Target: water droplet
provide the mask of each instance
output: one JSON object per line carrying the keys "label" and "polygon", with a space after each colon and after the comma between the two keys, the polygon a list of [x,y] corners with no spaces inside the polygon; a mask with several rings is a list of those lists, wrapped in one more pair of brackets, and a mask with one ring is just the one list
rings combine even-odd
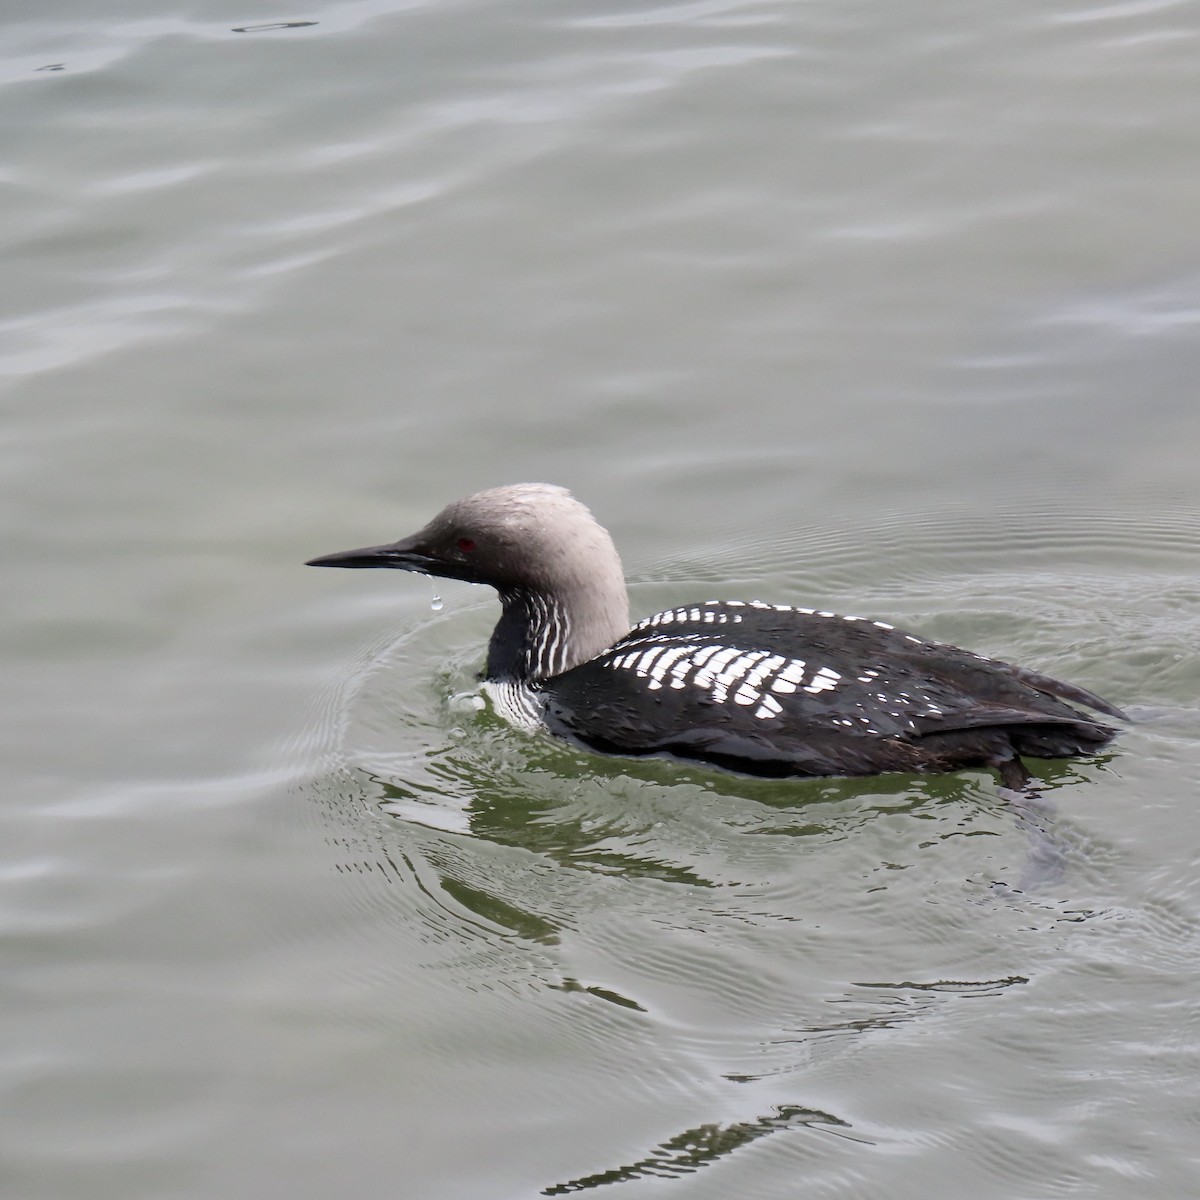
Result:
{"label": "water droplet", "polygon": [[431,608],[434,612],[438,612],[442,610],[444,606],[444,600],[435,592],[431,601]]}

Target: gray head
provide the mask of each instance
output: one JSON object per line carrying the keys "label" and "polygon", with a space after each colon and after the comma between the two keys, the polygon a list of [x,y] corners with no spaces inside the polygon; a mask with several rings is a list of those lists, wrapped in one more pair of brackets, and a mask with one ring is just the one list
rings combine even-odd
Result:
{"label": "gray head", "polygon": [[565,488],[542,483],[525,483],[489,489],[451,503],[418,532],[393,543],[332,554],[311,560],[308,565],[352,568],[385,567],[491,585],[499,591],[505,612],[489,647],[488,675],[494,678],[513,676],[537,678],[567,669],[600,652],[628,631],[628,604],[620,558],[608,533]]}

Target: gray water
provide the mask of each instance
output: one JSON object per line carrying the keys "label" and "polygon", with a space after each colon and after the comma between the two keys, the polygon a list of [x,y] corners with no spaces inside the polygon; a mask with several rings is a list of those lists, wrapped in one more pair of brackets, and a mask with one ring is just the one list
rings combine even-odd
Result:
{"label": "gray water", "polygon": [[[1200,1195],[1200,885],[1197,881],[1200,659],[1200,12],[1186,2],[957,4],[701,0],[691,3],[320,0],[308,6],[60,1],[0,15],[0,311],[4,799],[0,811],[0,1195],[21,1199],[389,1196],[452,1200],[588,1193],[616,1197],[1181,1198]],[[401,536],[458,494],[524,478],[568,484],[612,530],[627,564],[635,613],[717,594],[861,612],[1077,681],[1130,710],[1135,724],[1101,760],[1042,765],[1042,801],[1012,804],[985,774],[758,783],[669,763],[604,760],[510,730],[472,705],[493,598],[451,583],[438,613],[427,581],[394,573],[306,571],[312,555]]]}

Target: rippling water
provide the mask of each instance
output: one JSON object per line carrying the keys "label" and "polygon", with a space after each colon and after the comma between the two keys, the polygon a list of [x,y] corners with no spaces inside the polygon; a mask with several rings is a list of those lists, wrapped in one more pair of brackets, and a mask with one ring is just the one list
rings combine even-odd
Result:
{"label": "rippling water", "polygon": [[[1200,238],[1200,22],[1190,4],[887,6],[852,3],[320,3],[304,10],[118,2],[1,15],[0,312],[4,545],[0,916],[8,985],[0,1002],[0,1180],[5,1197],[623,1196],[1194,1197],[1200,1190],[1200,894],[1196,882],[1200,609]],[[753,597],[870,614],[1079,682],[1127,708],[1135,722],[1102,760],[1046,765],[1042,800],[1006,803],[987,775],[780,782],[593,756],[512,731],[476,707],[476,675],[496,608],[489,595],[409,577],[304,571],[313,554],[401,535],[457,494],[523,478],[567,483],[615,533],[638,615],[701,596]]]}

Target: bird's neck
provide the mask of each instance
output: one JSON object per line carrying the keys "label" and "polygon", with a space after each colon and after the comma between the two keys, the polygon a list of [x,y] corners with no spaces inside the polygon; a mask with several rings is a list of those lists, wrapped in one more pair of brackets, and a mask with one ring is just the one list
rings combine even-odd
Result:
{"label": "bird's neck", "polygon": [[569,670],[609,647],[629,630],[628,603],[623,584],[618,592],[606,595],[594,590],[577,589],[557,594],[525,590],[501,591],[502,614],[489,643],[486,673],[488,680],[533,683]]}

